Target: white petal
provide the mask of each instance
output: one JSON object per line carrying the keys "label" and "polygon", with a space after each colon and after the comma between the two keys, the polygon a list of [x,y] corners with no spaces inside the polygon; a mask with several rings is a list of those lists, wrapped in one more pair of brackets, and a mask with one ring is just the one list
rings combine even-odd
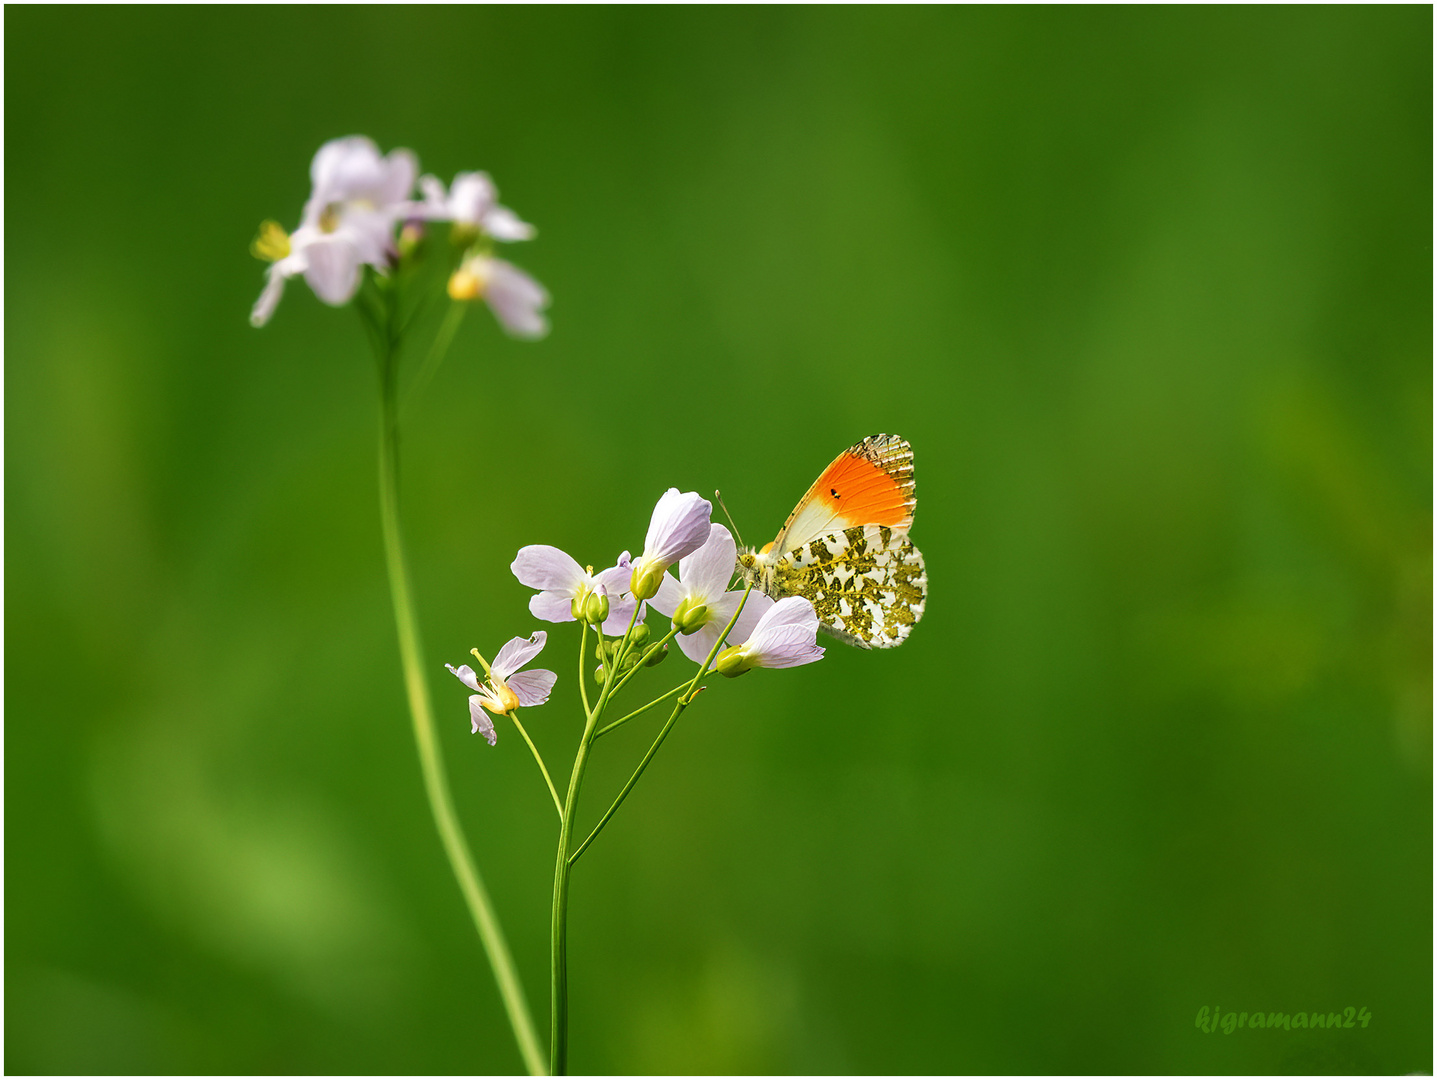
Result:
{"label": "white petal", "polygon": [[536,669],[529,671],[521,671],[508,678],[506,683],[519,699],[521,705],[527,707],[539,706],[547,701],[558,677],[554,672],[543,669]]}
{"label": "white petal", "polygon": [[445,664],[446,668],[472,690],[480,691],[482,688],[476,674],[469,665],[462,665],[456,669],[451,665]]}
{"label": "white petal", "polygon": [[679,575],[689,593],[707,603],[720,597],[726,590],[736,568],[736,545],[728,529],[721,524],[712,523],[707,541],[702,546],[681,560],[679,566]]}
{"label": "white petal", "polygon": [[666,616],[672,618],[680,603],[691,594],[686,585],[682,585],[666,572],[660,579],[657,593],[651,598],[650,602],[655,609]]}
{"label": "white petal", "polygon": [[547,638],[546,631],[538,630],[529,638],[515,637],[503,646],[491,665],[491,671],[496,678],[507,681],[509,676],[521,668],[541,652],[545,646]]}
{"label": "white petal", "polygon": [[477,696],[470,696],[469,705],[471,717],[471,734],[483,734],[491,747],[496,744],[496,734],[492,720],[481,706],[481,699]]}
{"label": "white petal", "polygon": [[553,623],[559,623],[575,621],[572,611],[572,597],[564,593],[556,592],[539,592],[530,598],[529,609],[536,618]]}
{"label": "white petal", "polygon": [[418,180],[418,185],[423,197],[424,209],[432,209],[442,213],[446,207],[447,197],[444,185],[438,178],[430,174],[425,174]]}
{"label": "white petal", "polygon": [[721,631],[727,623],[726,619],[722,622],[711,620],[690,634],[679,634],[675,640],[684,654],[695,663],[702,664],[706,661]]}
{"label": "white petal", "polygon": [[605,594],[611,597],[617,597],[628,591],[631,577],[631,566],[629,554],[626,550],[620,557],[616,565],[601,571],[594,575],[595,583],[600,586]]}
{"label": "white petal", "polygon": [[341,306],[351,299],[358,286],[361,261],[354,245],[341,238],[330,238],[309,244],[304,251],[308,263],[305,273],[306,280],[319,298],[332,306]]}
{"label": "white petal", "polygon": [[256,327],[261,327],[269,321],[282,295],[288,275],[280,271],[280,263],[275,263],[268,268],[264,287],[252,310],[250,318],[251,324]]}
{"label": "white petal", "polygon": [[548,323],[541,313],[550,303],[549,295],[537,281],[523,271],[503,260],[489,259],[487,269],[487,281],[483,296],[502,327],[513,336],[534,339],[542,337],[548,333]]}
{"label": "white petal", "polygon": [[[750,594],[746,603],[727,639],[730,645],[742,644],[750,639],[757,625],[768,611],[775,605],[775,601],[767,595],[754,590]],[[735,591],[726,595],[732,597],[742,597],[742,591]],[[729,608],[724,625],[733,610]]]}
{"label": "white petal", "polygon": [[413,152],[401,147],[391,151],[384,160],[375,201],[382,207],[391,209],[407,201],[414,187],[418,170],[418,162]]}
{"label": "white petal", "polygon": [[699,548],[709,537],[711,504],[693,492],[681,493],[674,487],[665,492],[656,505],[647,534],[643,556],[644,561],[653,560],[668,566]]}
{"label": "white petal", "polygon": [[754,631],[755,636],[763,631],[788,626],[793,626],[812,631],[816,636],[818,625],[818,618],[810,602],[803,597],[792,596],[784,598],[776,603],[767,611]]}
{"label": "white petal", "polygon": [[575,597],[586,580],[585,571],[573,558],[559,549],[548,545],[531,545],[521,548],[510,568],[521,584],[533,588]]}
{"label": "white petal", "polygon": [[521,220],[513,211],[506,207],[495,205],[484,213],[480,222],[484,231],[495,239],[506,242],[523,241],[533,239],[537,231],[534,226]]}
{"label": "white petal", "polygon": [[754,666],[777,668],[796,666],[816,661],[824,655],[824,649],[815,644],[818,620],[810,602],[800,597],[787,597],[777,603],[761,618],[752,635],[743,647]]}
{"label": "white petal", "polygon": [[497,193],[491,180],[486,173],[479,172],[463,172],[455,175],[447,201],[448,212],[453,221],[479,227],[484,217],[493,206]]}
{"label": "white petal", "polygon": [[754,666],[772,668],[786,668],[815,662],[824,656],[824,648],[815,644],[814,637],[802,628],[794,626],[783,626],[766,631],[761,645],[758,644],[760,635],[756,633],[744,648]]}

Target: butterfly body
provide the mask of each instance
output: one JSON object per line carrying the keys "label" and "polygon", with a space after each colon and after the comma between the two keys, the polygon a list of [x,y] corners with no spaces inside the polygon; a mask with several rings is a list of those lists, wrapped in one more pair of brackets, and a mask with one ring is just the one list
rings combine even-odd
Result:
{"label": "butterfly body", "polygon": [[900,645],[923,614],[928,583],[921,554],[908,537],[915,505],[911,446],[898,436],[878,435],[867,438],[845,451],[824,471],[795,508],[775,540],[758,552],[745,551],[737,560],[742,578],[772,597],[803,596],[812,603],[823,628],[843,641],[861,648],[885,648]]}

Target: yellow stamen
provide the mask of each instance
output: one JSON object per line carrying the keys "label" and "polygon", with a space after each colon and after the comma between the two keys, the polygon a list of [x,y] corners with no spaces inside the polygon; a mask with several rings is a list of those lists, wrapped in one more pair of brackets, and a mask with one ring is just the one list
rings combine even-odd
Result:
{"label": "yellow stamen", "polygon": [[250,246],[250,251],[253,256],[266,261],[275,262],[287,257],[291,252],[290,238],[278,223],[272,220],[266,220],[260,227],[259,233]]}

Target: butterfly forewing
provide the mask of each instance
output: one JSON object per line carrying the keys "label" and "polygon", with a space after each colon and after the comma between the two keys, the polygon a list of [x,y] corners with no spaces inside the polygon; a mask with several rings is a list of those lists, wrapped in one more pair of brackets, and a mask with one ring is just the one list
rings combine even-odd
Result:
{"label": "butterfly forewing", "polygon": [[857,525],[881,525],[904,530],[911,525],[916,501],[913,474],[913,452],[907,441],[898,436],[878,435],[866,438],[842,453],[824,470],[792,512],[771,548],[778,552],[793,550],[821,536],[834,534]]}
{"label": "butterfly forewing", "polygon": [[926,600],[927,580],[922,556],[905,531],[877,525],[859,525],[813,539],[780,555],[773,566],[772,590],[775,595],[800,595],[810,600],[823,626],[842,640],[860,647],[888,648],[901,644],[923,613]]}

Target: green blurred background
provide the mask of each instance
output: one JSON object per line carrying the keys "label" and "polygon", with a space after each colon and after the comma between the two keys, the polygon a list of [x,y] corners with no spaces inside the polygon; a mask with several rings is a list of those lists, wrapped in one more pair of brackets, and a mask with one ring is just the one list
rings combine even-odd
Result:
{"label": "green blurred background", "polygon": [[[535,628],[508,564],[521,544],[550,542],[597,564],[641,543],[650,507],[665,486],[723,491],[749,542],[768,540],[821,466],[862,435],[896,430],[915,446],[929,612],[902,650],[870,655],[834,645],[823,664],[722,684],[691,711],[574,879],[571,937],[574,1070],[588,1072],[1403,1072],[1432,1070],[1432,110],[1432,9],[10,9],[6,37],[6,1070],[10,1072],[515,1072],[521,1063],[428,814],[402,694],[377,521],[375,374],[358,319],[293,284],[268,328],[246,324],[263,270],[245,251],[262,218],[296,225],[317,146],[351,132],[415,149],[425,170],[488,169],[540,239],[508,250],[554,293],[552,336],[513,343],[476,312],[406,430],[404,511],[449,775],[543,1027],[555,820],[532,763],[510,730],[494,751],[469,734],[463,691],[439,666]],[[1245,1011],[1370,1010],[1366,1030],[1205,1034],[1194,1026],[1202,1005]],[[658,727],[647,720],[600,744],[582,808],[592,821]],[[569,676],[529,726],[564,774],[579,730]],[[571,670],[573,629],[553,628],[551,666]]]}

